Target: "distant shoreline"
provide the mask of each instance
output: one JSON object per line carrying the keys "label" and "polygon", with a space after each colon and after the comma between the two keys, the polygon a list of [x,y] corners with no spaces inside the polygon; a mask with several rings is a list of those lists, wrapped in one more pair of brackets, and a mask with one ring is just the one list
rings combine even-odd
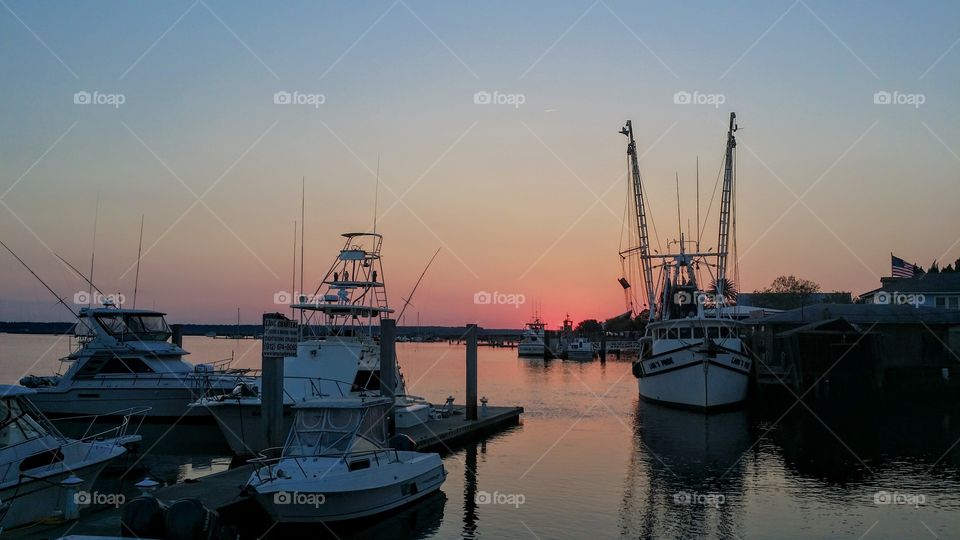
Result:
{"label": "distant shoreline", "polygon": [[[211,334],[221,337],[237,336],[246,337],[262,335],[262,325],[244,324],[194,324],[187,323],[180,325],[184,336],[203,336]],[[0,333],[12,334],[55,335],[61,335],[71,333],[74,323],[68,322],[0,322]],[[397,335],[404,336],[412,336],[421,335],[457,339],[465,333],[465,327],[427,326],[417,327],[397,326]],[[501,336],[520,335],[523,330],[515,329],[481,329],[483,333]]]}

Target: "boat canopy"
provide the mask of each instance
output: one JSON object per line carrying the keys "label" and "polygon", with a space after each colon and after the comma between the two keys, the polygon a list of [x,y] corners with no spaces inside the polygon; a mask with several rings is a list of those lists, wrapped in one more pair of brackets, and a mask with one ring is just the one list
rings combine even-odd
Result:
{"label": "boat canopy", "polygon": [[349,453],[379,450],[386,446],[387,438],[387,417],[393,405],[391,398],[379,397],[343,397],[341,398],[320,398],[297,404],[292,428],[283,452],[283,456],[320,456],[341,455]]}

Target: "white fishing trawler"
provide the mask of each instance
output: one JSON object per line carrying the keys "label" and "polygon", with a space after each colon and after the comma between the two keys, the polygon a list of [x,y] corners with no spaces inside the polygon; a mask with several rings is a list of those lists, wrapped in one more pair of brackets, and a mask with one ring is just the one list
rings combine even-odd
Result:
{"label": "white fishing trawler", "polygon": [[26,525],[47,518],[64,518],[68,507],[84,500],[69,500],[78,493],[91,492],[91,487],[106,466],[126,452],[124,445],[138,441],[140,436],[130,433],[130,413],[140,415],[146,411],[129,409],[116,415],[124,417],[116,427],[94,434],[89,434],[81,440],[70,439],[62,435],[30,401],[38,392],[21,386],[0,385],[0,500],[4,504],[0,510],[0,530]]}
{"label": "white fishing trawler", "polygon": [[82,415],[104,415],[130,407],[145,407],[150,409],[145,414],[148,418],[163,421],[198,419],[209,421],[209,413],[202,409],[190,408],[189,404],[203,397],[231,392],[245,371],[229,369],[227,361],[210,364],[192,365],[183,359],[189,353],[178,344],[171,342],[172,332],[162,312],[152,310],[120,308],[107,301],[100,307],[84,307],[79,310],[73,332],[75,350],[59,361],[67,369],[61,374],[42,376],[30,375],[22,378],[20,384],[36,391],[30,398],[38,409],[51,418]]}
{"label": "white fishing trawler", "polygon": [[[344,397],[380,393],[380,344],[374,333],[380,318],[394,312],[389,306],[383,276],[381,256],[382,235],[375,233],[347,233],[342,235],[346,241],[312,297],[302,295],[291,307],[301,312],[301,334],[296,356],[285,357],[283,382],[285,430],[289,430],[294,405],[321,397]],[[255,455],[267,447],[261,421],[260,380],[239,386],[233,393],[200,400],[193,407],[210,410],[216,419],[233,452],[239,455]],[[433,406],[421,398],[407,394],[404,377],[397,363],[394,416],[396,426],[400,428],[421,424],[430,418]]]}
{"label": "white fishing trawler", "polygon": [[543,357],[545,353],[545,346],[544,335],[546,326],[539,316],[535,316],[531,322],[526,323],[524,331],[518,344],[518,356]]}
{"label": "white fishing trawler", "polygon": [[568,343],[567,343],[563,353],[566,359],[573,360],[591,360],[595,357],[595,352],[593,344],[590,340],[583,337],[575,337]]}
{"label": "white fishing trawler", "polygon": [[313,399],[296,405],[294,420],[280,458],[254,460],[255,469],[248,481],[247,488],[273,520],[280,523],[331,522],[362,518],[388,511],[413,502],[437,491],[445,480],[447,474],[439,454],[389,448],[387,418],[393,403],[388,397],[350,397]]}
{"label": "white fishing trawler", "polygon": [[[731,112],[727,139],[720,211],[718,251],[700,251],[699,240],[686,240],[681,232],[680,241],[668,243],[668,247],[677,246],[676,252],[662,254],[651,251],[647,227],[645,201],[631,121],[620,132],[629,138],[628,151],[639,246],[621,252],[622,258],[635,253],[640,258],[649,311],[649,320],[644,337],[640,341],[640,353],[633,365],[633,372],[637,379],[641,398],[672,405],[707,410],[734,405],[746,399],[752,360],[745,350],[741,336],[744,325],[731,317],[724,307],[735,293],[734,286],[727,276],[727,259],[731,225],[733,221],[734,163],[736,116]],[[708,291],[701,286],[701,270],[713,276],[713,285]],[[654,266],[661,271],[655,283]],[[694,244],[695,248],[688,253],[687,244]]]}

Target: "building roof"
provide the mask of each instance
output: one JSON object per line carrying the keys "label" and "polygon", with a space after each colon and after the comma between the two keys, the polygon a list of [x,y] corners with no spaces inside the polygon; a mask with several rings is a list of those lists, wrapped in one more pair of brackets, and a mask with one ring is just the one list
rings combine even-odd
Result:
{"label": "building roof", "polygon": [[881,278],[881,289],[888,292],[919,293],[955,293],[960,294],[960,272],[950,272],[952,273],[925,274],[908,278],[903,278],[885,277]]}
{"label": "building roof", "polygon": [[910,305],[858,304],[818,304],[804,307],[769,316],[759,320],[757,324],[806,324],[824,320],[841,318],[855,325],[887,324],[907,324],[960,325],[960,312],[936,308],[914,307]]}

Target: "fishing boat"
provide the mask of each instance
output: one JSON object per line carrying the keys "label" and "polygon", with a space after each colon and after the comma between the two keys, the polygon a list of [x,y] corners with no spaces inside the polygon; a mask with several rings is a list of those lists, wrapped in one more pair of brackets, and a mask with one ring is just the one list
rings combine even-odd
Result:
{"label": "fishing boat", "polygon": [[178,344],[171,342],[172,332],[162,312],[152,310],[120,308],[108,300],[100,307],[82,307],[76,315],[78,320],[73,329],[73,352],[60,360],[63,374],[41,376],[31,375],[21,378],[20,384],[34,390],[31,400],[42,413],[51,418],[82,415],[104,415],[131,407],[147,407],[146,418],[161,421],[201,420],[210,421],[210,414],[202,409],[190,408],[189,404],[203,397],[231,392],[243,378],[244,370],[229,369],[227,361],[215,364],[190,364],[183,359],[189,353]]}
{"label": "fishing boat", "polygon": [[[388,303],[381,263],[382,235],[375,233],[344,233],[345,241],[312,298],[302,294],[291,307],[301,312],[301,334],[296,355],[284,358],[284,379],[283,383],[285,430],[289,430],[295,404],[321,397],[341,397],[380,392],[380,344],[374,333],[380,317],[394,312]],[[268,446],[261,425],[260,379],[248,384],[238,385],[234,392],[199,400],[192,406],[211,411],[233,451],[236,455],[255,455]],[[398,362],[396,379],[394,417],[396,426],[402,429],[428,421],[434,407],[421,398],[407,394],[405,381]]]}
{"label": "fishing boat", "polygon": [[291,429],[280,458],[254,460],[255,469],[248,481],[246,489],[275,521],[281,523],[333,522],[367,517],[398,508],[436,492],[444,482],[447,474],[439,455],[389,448],[387,417],[394,404],[390,398],[356,396],[339,398],[320,398],[297,404]]}
{"label": "fishing boat", "polygon": [[106,466],[126,452],[124,445],[138,440],[138,436],[127,432],[131,422],[129,414],[114,428],[78,440],[64,437],[30,401],[38,392],[21,386],[0,385],[0,499],[4,503],[0,513],[0,529],[13,528],[49,518],[64,517],[67,507],[84,502],[83,497],[76,494],[89,493],[93,484]]}
{"label": "fishing boat", "polygon": [[575,360],[591,360],[595,355],[593,344],[591,341],[583,337],[575,337],[573,340],[566,344],[564,355],[566,359]]}
{"label": "fishing boat", "polygon": [[[662,254],[651,251],[647,227],[647,214],[631,121],[620,132],[629,138],[628,153],[639,246],[621,252],[621,257],[639,254],[649,310],[649,317],[645,334],[640,341],[640,354],[633,364],[633,373],[638,379],[639,394],[642,398],[670,405],[708,410],[735,405],[745,400],[752,363],[742,341],[743,324],[733,318],[725,307],[735,293],[734,284],[727,278],[727,258],[733,212],[735,133],[737,129],[735,113],[731,113],[727,138],[720,210],[718,250],[700,250],[700,240],[687,240],[681,232],[679,241],[668,242],[667,251],[676,246],[675,252]],[[701,286],[703,269],[713,275],[713,286],[708,289]],[[655,283],[654,266],[661,271]]]}
{"label": "fishing boat", "polygon": [[527,323],[524,330],[518,345],[518,356],[543,357],[545,353],[545,343],[544,339],[545,325],[537,315],[533,320]]}

